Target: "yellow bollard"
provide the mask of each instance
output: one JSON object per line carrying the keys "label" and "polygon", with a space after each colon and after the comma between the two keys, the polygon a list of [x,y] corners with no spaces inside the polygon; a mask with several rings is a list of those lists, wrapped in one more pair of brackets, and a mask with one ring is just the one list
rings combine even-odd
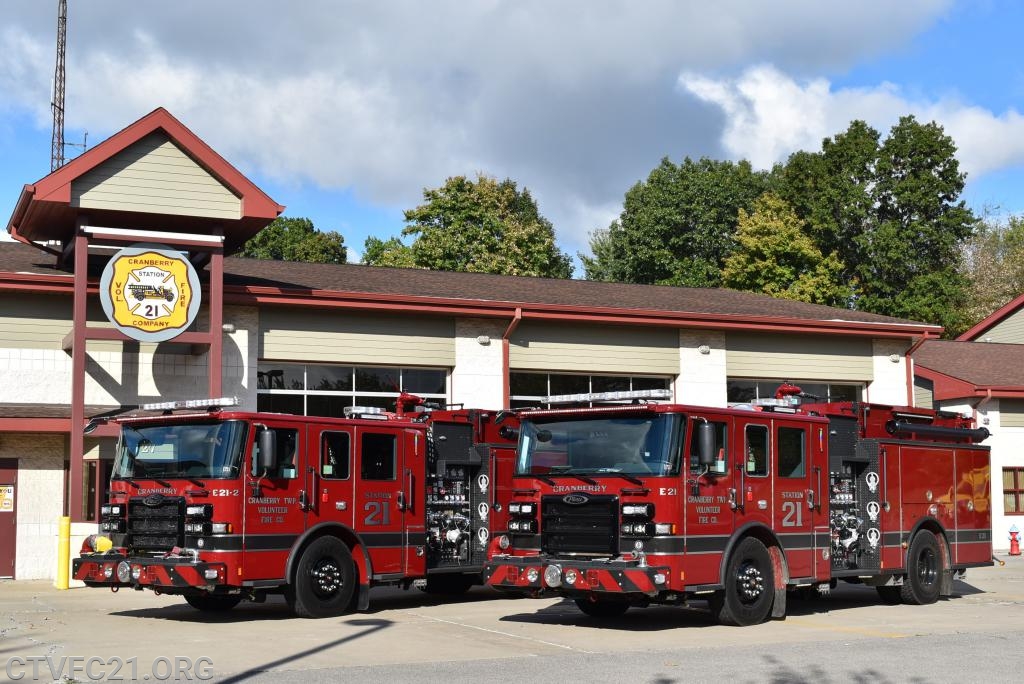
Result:
{"label": "yellow bollard", "polygon": [[65,590],[69,588],[70,535],[71,523],[70,517],[65,516],[60,518],[59,527],[59,532],[57,570],[55,584],[55,588],[59,590]]}

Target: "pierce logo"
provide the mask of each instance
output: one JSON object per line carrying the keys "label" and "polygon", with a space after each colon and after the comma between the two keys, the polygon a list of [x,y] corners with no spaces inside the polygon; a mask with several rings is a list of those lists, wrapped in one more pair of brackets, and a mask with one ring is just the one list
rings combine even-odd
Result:
{"label": "pierce logo", "polygon": [[585,494],[579,493],[572,493],[574,494],[569,494],[563,497],[563,502],[570,505],[583,505],[590,501],[590,497]]}

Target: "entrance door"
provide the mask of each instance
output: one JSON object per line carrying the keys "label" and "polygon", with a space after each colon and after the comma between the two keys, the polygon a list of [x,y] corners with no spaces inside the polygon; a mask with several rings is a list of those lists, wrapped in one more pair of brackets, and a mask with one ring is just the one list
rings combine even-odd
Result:
{"label": "entrance door", "polygon": [[404,490],[405,452],[402,430],[382,427],[357,427],[355,431],[356,443],[356,506],[354,511],[356,526],[368,548],[374,576],[404,574],[406,570],[405,555],[405,524],[406,494]]}
{"label": "entrance door", "polygon": [[0,459],[0,578],[14,578],[16,544],[16,500],[18,461],[14,459]]}

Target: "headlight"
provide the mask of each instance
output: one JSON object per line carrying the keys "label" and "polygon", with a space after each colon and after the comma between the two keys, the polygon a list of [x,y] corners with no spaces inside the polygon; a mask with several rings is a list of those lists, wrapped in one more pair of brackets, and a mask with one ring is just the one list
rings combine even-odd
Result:
{"label": "headlight", "polygon": [[220,523],[216,522],[211,524],[211,530],[213,534],[225,534],[231,532],[231,523]]}
{"label": "headlight", "polygon": [[571,585],[575,584],[579,578],[578,573],[575,569],[567,569],[564,576],[566,584]]}
{"label": "headlight", "polygon": [[186,515],[192,517],[208,518],[212,513],[212,505],[208,504],[204,504],[202,505],[190,505],[186,507]]}
{"label": "headlight", "polygon": [[122,513],[122,509],[120,505],[108,505],[110,504],[101,506],[101,516],[120,516]]}
{"label": "headlight", "polygon": [[562,584],[561,571],[561,566],[555,564],[547,566],[544,570],[544,581],[547,586],[554,588],[558,587]]}
{"label": "headlight", "polygon": [[520,513],[520,509],[522,504],[518,502],[513,502],[508,505],[508,512],[511,513],[516,514]]}
{"label": "headlight", "polygon": [[668,535],[675,534],[676,528],[675,524],[669,523],[655,523],[655,534],[662,535]]}
{"label": "headlight", "polygon": [[539,570],[534,567],[529,567],[526,572],[526,577],[529,583],[533,584],[537,582],[540,576]]}
{"label": "headlight", "polygon": [[654,505],[650,503],[645,503],[641,504],[624,504],[622,507],[622,514],[626,516],[644,516],[649,518],[654,516]]}
{"label": "headlight", "polygon": [[120,583],[128,583],[131,576],[131,567],[129,563],[125,561],[121,561],[117,566],[117,578]]}
{"label": "headlight", "polygon": [[520,507],[519,512],[523,514],[529,514],[533,513],[534,507],[533,509],[533,504],[529,503],[523,503]]}

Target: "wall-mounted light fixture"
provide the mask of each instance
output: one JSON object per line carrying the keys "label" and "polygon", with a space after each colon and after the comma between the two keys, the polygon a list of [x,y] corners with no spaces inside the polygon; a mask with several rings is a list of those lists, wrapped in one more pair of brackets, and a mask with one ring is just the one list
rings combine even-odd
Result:
{"label": "wall-mounted light fixture", "polygon": [[703,344],[698,347],[697,350],[700,354],[705,355],[710,354],[711,349],[709,345]]}
{"label": "wall-mounted light fixture", "polygon": [[888,359],[893,363],[898,363],[900,360],[900,355],[899,355],[895,353],[889,355]]}
{"label": "wall-mounted light fixture", "polygon": [[236,332],[236,326],[232,323],[222,323],[222,329],[223,333],[227,334],[231,334]]}
{"label": "wall-mounted light fixture", "polygon": [[486,335],[481,335],[476,338],[477,343],[483,346],[488,346],[491,342],[491,338]]}

